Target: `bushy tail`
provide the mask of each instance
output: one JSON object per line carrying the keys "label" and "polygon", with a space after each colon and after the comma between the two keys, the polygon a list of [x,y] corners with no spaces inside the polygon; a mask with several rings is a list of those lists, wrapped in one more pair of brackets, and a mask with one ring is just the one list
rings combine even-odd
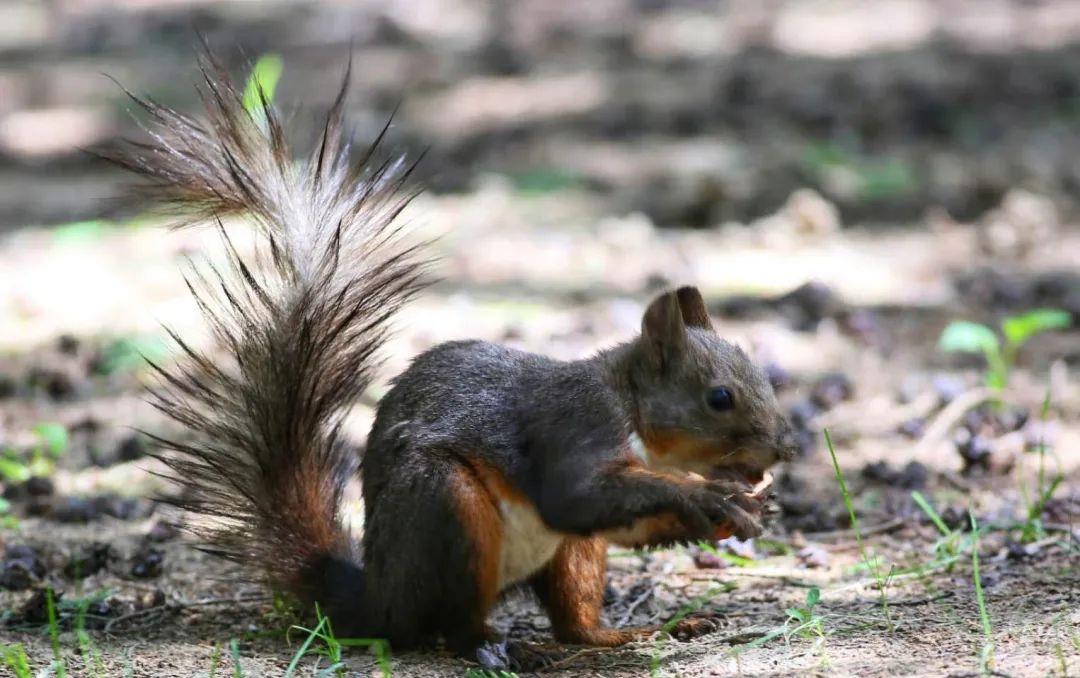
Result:
{"label": "bushy tail", "polygon": [[[339,512],[342,490],[355,469],[356,456],[340,435],[341,414],[367,388],[392,315],[425,284],[424,265],[415,248],[400,244],[397,217],[412,196],[403,190],[411,169],[399,161],[373,162],[378,140],[354,163],[341,127],[346,84],[329,112],[317,149],[305,163],[294,162],[278,116],[264,98],[262,112],[245,109],[242,94],[210,55],[202,63],[207,120],[203,123],[147,99],[132,98],[149,116],[149,143],[126,142],[110,159],[140,175],[151,198],[178,208],[185,224],[217,219],[230,254],[228,271],[209,266],[187,281],[218,343],[229,356],[224,364],[173,335],[185,355],[178,367],[156,368],[162,379],[154,394],[154,405],[193,434],[181,440],[161,440],[167,451],[160,456],[184,491],[175,504],[213,519],[195,529],[211,551],[257,569],[275,587],[326,607],[357,571],[354,550]],[[250,262],[239,257],[218,218],[239,213],[251,216],[261,236],[261,254]]]}

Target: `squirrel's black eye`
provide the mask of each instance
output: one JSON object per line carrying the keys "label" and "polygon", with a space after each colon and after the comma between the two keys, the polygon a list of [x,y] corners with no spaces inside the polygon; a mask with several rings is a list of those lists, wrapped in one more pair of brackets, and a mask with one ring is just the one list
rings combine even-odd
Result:
{"label": "squirrel's black eye", "polygon": [[710,407],[717,411],[726,411],[734,408],[734,400],[733,395],[729,389],[725,387],[715,387],[710,389],[707,395],[707,400]]}

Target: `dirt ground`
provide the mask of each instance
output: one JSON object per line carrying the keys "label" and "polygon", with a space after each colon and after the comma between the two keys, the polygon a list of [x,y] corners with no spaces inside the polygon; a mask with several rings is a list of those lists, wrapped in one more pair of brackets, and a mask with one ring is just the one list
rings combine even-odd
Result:
{"label": "dirt ground", "polygon": [[[392,141],[407,151],[427,147],[423,193],[405,214],[419,237],[435,236],[441,281],[402,314],[380,380],[353,410],[347,428],[360,449],[384,384],[418,352],[441,341],[474,336],[569,359],[632,336],[650,295],[672,284],[699,284],[719,330],[767,366],[783,405],[801,425],[804,454],[777,474],[779,514],[763,540],[643,553],[611,550],[605,620],[613,627],[663,623],[691,607],[718,620],[716,632],[686,643],[663,636],[613,651],[566,647],[548,673],[567,676],[1080,676],[1080,223],[1076,209],[1076,97],[1080,95],[1080,16],[1071,2],[950,2],[590,3],[588,7],[524,3],[405,3],[381,10],[373,3],[15,3],[0,12],[26,28],[0,37],[0,257],[0,448],[49,479],[2,483],[10,511],[0,530],[0,643],[23,646],[35,673],[54,658],[43,591],[57,591],[58,647],[71,675],[144,676],[283,675],[304,638],[265,590],[237,581],[235,568],[196,551],[171,525],[186,520],[146,500],[169,491],[137,430],[175,432],[144,400],[142,355],[169,360],[162,321],[197,345],[208,339],[181,277],[185,258],[221,260],[221,245],[209,228],[174,231],[130,206],[114,207],[118,177],[70,150],[135,131],[114,91],[85,75],[105,69],[131,87],[193,110],[191,25],[203,28],[212,44],[282,52],[287,67],[278,98],[306,104],[294,117],[302,139],[313,111],[330,98],[349,39],[354,40],[357,137],[363,139],[402,101]],[[1000,406],[982,403],[982,359],[939,351],[938,336],[953,319],[995,323],[1010,315],[1047,306],[1071,313],[1073,329],[1042,334],[1023,347]],[[514,638],[550,643],[548,621],[528,594],[511,593],[498,609],[494,625]],[[471,666],[443,652],[391,653],[393,676],[465,675]],[[828,428],[860,522],[854,530],[820,432]],[[373,653],[348,650],[348,675],[381,675]],[[49,422],[63,425],[68,437],[52,469],[48,460]],[[1036,524],[1027,519],[1034,495],[1060,477]],[[916,490],[933,506],[953,536],[945,538],[912,497]],[[990,641],[977,602],[972,553],[978,556]],[[821,591],[804,629],[787,614]],[[330,662],[308,656],[296,675],[315,675]],[[968,511],[980,527],[974,544]]]}

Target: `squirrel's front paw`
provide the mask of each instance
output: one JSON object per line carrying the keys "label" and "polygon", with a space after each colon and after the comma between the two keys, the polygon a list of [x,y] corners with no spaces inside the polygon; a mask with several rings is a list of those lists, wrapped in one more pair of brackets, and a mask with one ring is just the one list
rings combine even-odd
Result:
{"label": "squirrel's front paw", "polygon": [[758,536],[763,532],[762,519],[764,504],[762,499],[751,494],[753,487],[743,482],[727,480],[716,480],[703,483],[696,497],[698,506],[708,517],[713,527],[708,537],[714,539],[719,539],[735,536],[741,539],[746,539]]}

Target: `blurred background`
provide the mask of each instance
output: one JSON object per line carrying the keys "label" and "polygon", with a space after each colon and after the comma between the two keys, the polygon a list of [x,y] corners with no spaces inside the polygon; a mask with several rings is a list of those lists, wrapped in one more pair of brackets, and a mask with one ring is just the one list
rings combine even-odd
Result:
{"label": "blurred background", "polygon": [[[198,116],[198,34],[242,82],[261,56],[281,61],[275,100],[289,118],[297,151],[307,150],[352,58],[348,113],[358,143],[373,139],[395,110],[387,146],[422,160],[417,177],[425,190],[406,214],[418,236],[436,235],[441,281],[403,314],[384,374],[391,377],[417,352],[441,340],[476,336],[571,359],[633,335],[650,295],[673,284],[698,284],[721,330],[761,361],[802,433],[804,458],[784,479],[781,534],[823,534],[849,527],[819,432],[828,425],[870,523],[900,517],[916,525],[899,553],[926,536],[927,520],[909,494],[920,489],[961,525],[970,506],[990,521],[1031,514],[1032,499],[1059,477],[1043,506],[1046,525],[1073,525],[1080,508],[1080,389],[1075,376],[1079,352],[1080,263],[1080,3],[1070,0],[606,0],[185,1],[181,0],[1,0],[0,5],[0,449],[25,465],[62,428],[64,451],[47,466],[6,478],[9,542],[36,525],[57,531],[61,554],[107,527],[124,558],[146,557],[145,534],[155,519],[140,497],[160,486],[146,474],[145,441],[128,427],[171,431],[142,400],[140,355],[169,359],[162,321],[198,344],[205,331],[180,277],[185,259],[220,258],[218,238],[206,230],[169,231],[164,220],[129,200],[124,176],[84,151],[144,133],[123,88]],[[203,564],[169,548],[161,589],[183,596]],[[1009,659],[1015,676],[1044,668],[1052,631]],[[891,675],[920,650],[892,640],[876,650],[884,663],[864,675]],[[350,428],[361,445],[385,378],[356,407]],[[796,567],[832,571],[827,555],[792,561]],[[48,493],[23,492],[27,476],[50,477]],[[1003,596],[1000,613],[1041,614]],[[863,638],[838,660],[858,662],[869,641]],[[203,657],[193,640],[175,650],[178,657]],[[1051,451],[1053,475],[1035,471]],[[206,618],[207,635],[229,622]],[[991,342],[1007,364],[997,372]],[[131,516],[114,503],[130,500]]]}

